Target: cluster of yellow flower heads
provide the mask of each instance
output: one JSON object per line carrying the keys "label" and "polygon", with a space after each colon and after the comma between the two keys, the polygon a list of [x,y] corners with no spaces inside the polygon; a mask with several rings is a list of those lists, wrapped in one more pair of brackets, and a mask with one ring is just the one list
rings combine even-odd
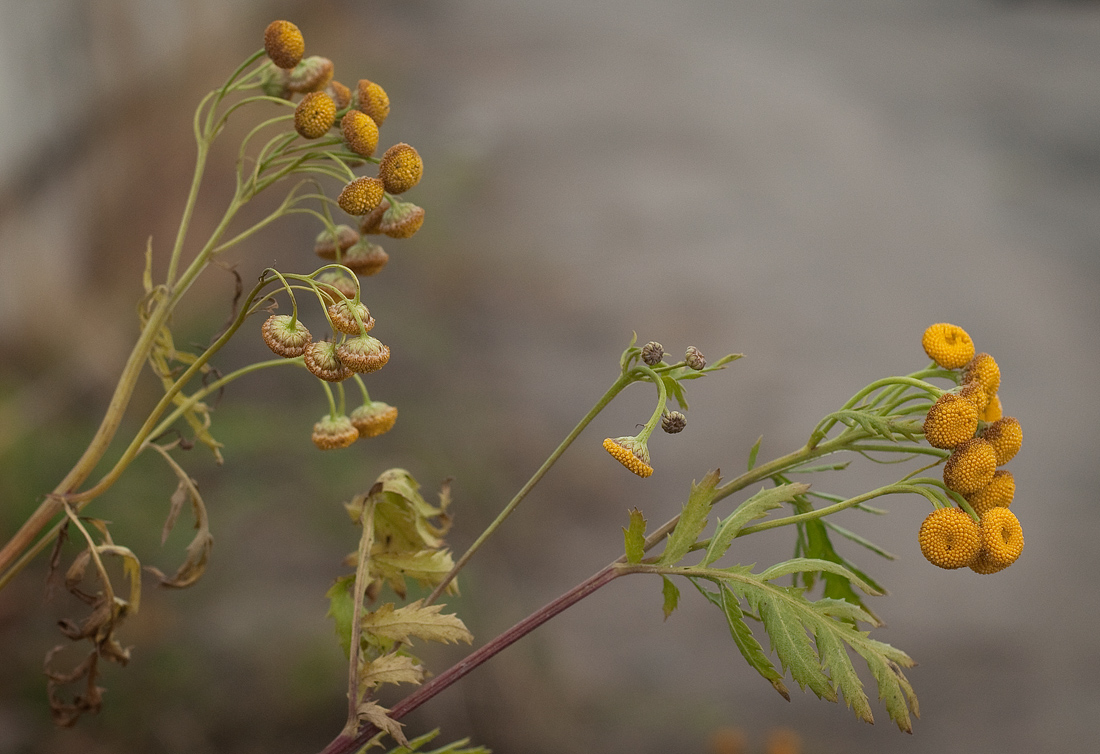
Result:
{"label": "cluster of yellow flower heads", "polygon": [[1021,554],[1024,542],[1019,520],[1009,509],[1015,490],[1015,483],[1010,471],[998,469],[1012,459],[1022,446],[1022,429],[1016,418],[1003,416],[998,393],[1001,377],[997,362],[987,353],[976,353],[973,341],[961,327],[940,322],[925,330],[922,342],[925,351],[941,368],[960,371],[960,387],[942,395],[927,412],[923,428],[926,440],[935,448],[952,450],[944,465],[943,478],[945,487],[963,496],[979,517],[979,522],[958,507],[935,510],[922,524],[918,536],[921,551],[929,561],[942,568],[952,569],[967,566],[981,574],[995,573],[1012,564]]}

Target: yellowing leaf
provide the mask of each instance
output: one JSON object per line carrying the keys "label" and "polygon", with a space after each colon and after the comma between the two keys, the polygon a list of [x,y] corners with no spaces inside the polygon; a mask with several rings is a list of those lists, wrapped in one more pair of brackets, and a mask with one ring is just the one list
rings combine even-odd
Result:
{"label": "yellowing leaf", "polygon": [[385,603],[376,610],[364,615],[361,622],[363,631],[382,638],[405,642],[414,637],[426,640],[447,643],[462,641],[468,643],[472,643],[472,636],[460,619],[452,614],[441,614],[442,605],[422,606],[422,599],[400,608],[395,609],[393,603]]}
{"label": "yellowing leaf", "polygon": [[362,692],[384,683],[396,684],[401,683],[411,683],[418,684],[422,681],[424,673],[421,667],[410,656],[397,654],[387,654],[379,657],[364,664],[359,670],[359,683]]}
{"label": "yellowing leaf", "polygon": [[358,719],[370,723],[380,730],[390,735],[400,744],[407,747],[408,742],[402,731],[402,725],[388,716],[388,710],[373,701],[367,700],[359,703],[357,710]]}

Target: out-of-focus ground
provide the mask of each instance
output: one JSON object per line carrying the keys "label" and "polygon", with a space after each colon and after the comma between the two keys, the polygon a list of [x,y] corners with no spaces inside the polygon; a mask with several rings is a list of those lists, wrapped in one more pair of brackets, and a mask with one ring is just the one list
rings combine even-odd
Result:
{"label": "out-of-focus ground", "polygon": [[[52,731],[45,704],[40,657],[59,640],[53,623],[76,609],[61,598],[43,606],[41,562],[0,594],[0,752],[294,752],[318,750],[341,727],[343,672],[322,597],[356,538],[339,505],[391,465],[407,466],[429,490],[454,475],[457,523],[450,540],[461,551],[613,380],[618,355],[634,331],[676,353],[693,343],[712,358],[732,350],[748,355],[725,373],[691,384],[688,431],[652,440],[655,475],[635,480],[598,447],[603,437],[630,434],[652,411],[651,394],[628,393],[595,423],[468,570],[457,607],[483,642],[617,556],[629,506],[658,524],[677,512],[690,483],[715,466],[735,474],[762,433],[762,459],[798,447],[818,419],[874,378],[921,368],[920,332],[932,321],[960,323],[1002,365],[1004,406],[1024,425],[1025,447],[1011,464],[1027,546],[1020,562],[995,577],[936,570],[921,558],[914,535],[927,509],[920,499],[889,499],[890,516],[841,519],[899,556],[891,563],[845,549],[892,592],[874,604],[889,625],[874,635],[911,653],[922,715],[912,737],[899,734],[877,704],[874,728],[805,693],[785,704],[738,656],[721,616],[686,591],[681,609],[662,623],[659,585],[642,579],[618,581],[483,667],[407,720],[414,732],[441,724],[449,739],[469,735],[501,752],[703,752],[716,729],[743,729],[754,752],[777,725],[798,730],[807,753],[1087,751],[1100,701],[1096,448],[1100,248],[1100,4],[1085,2],[916,1],[490,2],[23,3],[0,2],[0,340],[0,535],[6,537],[73,462],[92,430],[135,331],[132,314],[146,238],[166,252],[185,196],[193,157],[189,118],[194,102],[255,48],[269,19],[286,16],[301,26],[310,52],[333,58],[338,78],[379,80],[394,101],[381,141],[414,143],[426,160],[425,182],[409,195],[429,212],[421,234],[389,246],[392,263],[363,293],[395,357],[370,383],[374,396],[400,406],[399,427],[370,444],[322,457],[307,440],[324,398],[304,375],[279,373],[231,388],[216,414],[215,433],[228,445],[221,470],[197,449],[190,466],[207,496],[217,543],[208,576],[188,593],[148,592],[123,639],[136,645],[130,667],[106,669],[107,707],[71,731]],[[174,481],[148,458],[94,510],[147,562],[173,569],[188,538],[182,529],[160,550],[159,529]],[[246,280],[270,264],[307,272],[315,226],[301,220],[263,234],[231,255]],[[213,275],[179,323],[178,340],[206,341],[225,318],[232,279]],[[210,229],[232,179],[229,149],[212,166],[195,227]],[[895,469],[859,464],[821,487],[850,494],[896,477]],[[789,552],[790,535],[775,533],[739,543],[741,562],[770,563]],[[218,359],[225,369],[265,356],[257,337]],[[440,671],[453,653],[428,653]]]}

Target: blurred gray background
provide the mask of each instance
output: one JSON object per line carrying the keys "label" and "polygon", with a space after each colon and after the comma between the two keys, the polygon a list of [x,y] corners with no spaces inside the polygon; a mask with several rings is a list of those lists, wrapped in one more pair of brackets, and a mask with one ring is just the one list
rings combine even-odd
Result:
{"label": "blurred gray background", "polygon": [[[146,238],[165,252],[184,202],[194,157],[189,117],[198,99],[259,45],[265,24],[282,16],[301,26],[309,54],[327,55],[346,84],[364,76],[384,84],[394,104],[381,143],[412,142],[426,159],[425,180],[409,197],[427,208],[426,227],[412,240],[388,244],[392,262],[363,292],[394,359],[370,381],[373,396],[399,406],[402,418],[391,435],[322,457],[307,439],[325,399],[306,376],[285,372],[234,385],[217,410],[214,431],[228,445],[221,470],[197,449],[186,461],[204,487],[217,544],[208,576],[185,594],[149,591],[122,639],[136,645],[130,667],[106,669],[107,707],[70,732],[50,728],[40,658],[58,639],[53,622],[77,610],[61,598],[43,606],[40,561],[0,595],[0,752],[298,752],[319,750],[341,727],[344,675],[322,597],[357,538],[339,505],[393,464],[409,468],[429,491],[455,476],[455,548],[461,552],[611,382],[632,331],[676,354],[692,343],[709,356],[745,352],[727,372],[691,384],[688,431],[652,439],[653,477],[633,479],[600,449],[602,437],[631,434],[652,410],[652,395],[637,386],[602,415],[467,571],[456,607],[482,643],[619,555],[628,508],[638,505],[655,526],[678,511],[691,482],[716,466],[733,477],[762,433],[762,461],[800,446],[817,420],[871,380],[923,367],[920,334],[932,321],[959,323],[1001,364],[1004,408],[1024,425],[1025,447],[1011,466],[1027,546],[1020,562],[994,577],[936,570],[921,558],[914,535],[928,508],[920,498],[888,498],[889,517],[846,514],[839,520],[899,555],[893,562],[841,547],[892,592],[873,604],[889,625],[874,635],[911,653],[922,713],[912,737],[900,734],[877,703],[874,728],[805,693],[786,704],[740,659],[719,613],[685,590],[681,610],[662,622],[659,582],[624,578],[548,624],[407,719],[411,732],[443,725],[445,740],[468,735],[500,752],[708,752],[716,730],[739,728],[755,752],[773,728],[792,728],[810,753],[1091,750],[1100,703],[1097,579],[1097,406],[1090,389],[1097,367],[1100,206],[1100,3],[974,0],[608,1],[284,2],[5,0],[0,10],[0,472],[0,532],[5,538],[74,461],[93,429],[136,331],[133,314]],[[162,551],[158,533],[174,483],[164,467],[146,459],[89,513],[116,521],[116,538],[165,571],[176,566],[189,535],[182,526]],[[305,273],[316,226],[296,218],[230,253],[246,281],[270,264]],[[232,278],[212,272],[177,321],[177,342],[206,342],[227,315]],[[232,188],[232,143],[215,153],[194,225],[209,230]],[[817,485],[850,494],[897,478],[898,469],[862,463]],[[768,564],[789,555],[788,531],[739,542],[741,562]],[[248,333],[217,361],[225,371],[267,353]],[[460,654],[427,650],[437,671]]]}

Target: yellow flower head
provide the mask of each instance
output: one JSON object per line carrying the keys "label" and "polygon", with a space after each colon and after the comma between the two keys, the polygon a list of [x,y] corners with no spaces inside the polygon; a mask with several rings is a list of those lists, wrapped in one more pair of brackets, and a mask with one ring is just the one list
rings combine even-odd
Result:
{"label": "yellow flower head", "polygon": [[395,194],[400,194],[414,187],[421,179],[423,171],[423,162],[416,149],[407,143],[399,143],[389,148],[384,154],[379,165],[379,177],[383,182],[388,193]]}
{"label": "yellow flower head", "polygon": [[415,234],[423,224],[425,213],[424,209],[414,204],[395,200],[393,204],[384,212],[378,227],[378,232],[393,238],[408,238]]}
{"label": "yellow flower head", "polygon": [[[1024,546],[1024,540],[1021,526],[1015,514],[1005,507],[996,507],[985,513],[981,518],[981,540],[980,567],[1002,569],[1014,563],[1020,555]],[[981,573],[995,572],[991,570],[979,571]]]}
{"label": "yellow flower head", "polygon": [[945,485],[950,489],[964,495],[976,492],[990,483],[996,469],[996,452],[989,442],[980,438],[972,438],[955,447],[954,451],[944,464],[943,477]]}
{"label": "yellow flower head", "polygon": [[373,401],[357,408],[353,411],[350,418],[362,437],[376,437],[389,431],[395,424],[398,414],[397,408],[381,401]]}
{"label": "yellow flower head", "polygon": [[929,409],[923,427],[926,439],[933,448],[951,449],[974,436],[977,426],[977,411],[973,404],[965,398],[951,393],[945,393]]}
{"label": "yellow flower head", "polygon": [[262,326],[262,337],[271,350],[278,355],[288,358],[292,358],[302,355],[306,346],[311,342],[311,335],[307,328],[299,321],[292,321],[291,315],[271,315]]}
{"label": "yellow flower head", "polygon": [[990,395],[989,402],[984,410],[980,412],[979,419],[984,422],[994,422],[1003,417],[1003,410],[1001,402],[997,394]]}
{"label": "yellow flower head", "polygon": [[996,453],[998,467],[1004,465],[1016,455],[1022,444],[1022,429],[1018,420],[1012,417],[1004,417],[990,424],[980,435],[992,445]]}
{"label": "yellow flower head", "polygon": [[304,39],[298,27],[292,23],[284,20],[277,20],[270,23],[265,30],[264,39],[264,47],[268,56],[276,66],[282,69],[290,69],[295,67],[301,59],[305,51]]}
{"label": "yellow flower head", "polygon": [[928,327],[924,333],[922,340],[923,347],[927,354],[940,366],[947,369],[955,369],[966,365],[974,355],[974,345],[969,335],[960,327],[946,323],[937,323]]}
{"label": "yellow flower head", "polygon": [[342,259],[342,264],[358,275],[371,276],[381,271],[388,261],[389,256],[382,246],[370,242],[364,238],[349,248]]}
{"label": "yellow flower head", "polygon": [[351,376],[354,372],[341,361],[337,354],[335,344],[329,341],[315,341],[306,346],[303,353],[306,368],[317,377],[328,382],[340,382]]}
{"label": "yellow flower head", "polygon": [[384,189],[382,181],[373,177],[363,177],[352,181],[345,186],[337,200],[338,205],[346,212],[351,215],[365,215],[378,206],[384,196]]}
{"label": "yellow flower head", "polygon": [[975,407],[979,418],[988,406],[990,397],[978,383],[966,383],[957,390],[956,394],[971,402]]}
{"label": "yellow flower head", "polygon": [[333,79],[326,86],[324,91],[332,97],[337,106],[338,110],[343,110],[349,106],[351,99],[351,92],[349,88],[340,82]]}
{"label": "yellow flower head", "polygon": [[390,357],[390,349],[372,336],[364,334],[348,339],[335,349],[341,362],[356,372],[363,373],[370,373],[381,369],[388,361]]}
{"label": "yellow flower head", "polygon": [[312,440],[318,448],[324,450],[348,447],[358,439],[359,433],[349,417],[345,416],[334,417],[327,415],[313,425]]}
{"label": "yellow flower head", "polygon": [[324,90],[333,77],[334,69],[332,61],[320,56],[311,56],[302,60],[290,71],[285,86],[292,93],[305,93]]}
{"label": "yellow flower head", "polygon": [[390,101],[388,96],[381,86],[363,78],[357,85],[355,106],[373,119],[380,128],[390,111]]}
{"label": "yellow flower head", "polygon": [[983,516],[991,509],[997,507],[1008,508],[1013,500],[1015,489],[1015,483],[1012,473],[1002,469],[995,472],[990,483],[976,492],[968,494],[965,498],[979,516]]}
{"label": "yellow flower head", "polygon": [[378,128],[373,118],[358,110],[349,110],[341,120],[341,127],[345,141],[350,150],[364,157],[371,157],[378,146],[379,134]]}
{"label": "yellow flower head", "polygon": [[374,327],[375,321],[366,306],[361,302],[356,303],[350,299],[344,299],[326,307],[335,330],[351,335],[360,335],[360,320],[365,331],[369,331]]}
{"label": "yellow flower head", "polygon": [[967,363],[963,372],[963,383],[978,383],[988,395],[992,396],[997,393],[1001,379],[999,367],[993,357],[986,353],[980,353]]}
{"label": "yellow flower head", "polygon": [[304,139],[315,139],[325,135],[335,122],[336,105],[331,97],[323,92],[310,92],[304,96],[296,108],[294,116],[295,129]]}
{"label": "yellow flower head", "polygon": [[928,561],[941,568],[954,569],[970,565],[978,555],[981,547],[981,534],[979,524],[962,510],[953,507],[936,509],[923,522],[918,533],[918,539],[921,551]]}
{"label": "yellow flower head", "polygon": [[640,442],[634,437],[621,437],[616,439],[607,438],[603,441],[603,446],[607,452],[633,473],[643,478],[650,476],[653,472],[653,468],[649,464],[649,454],[646,445]]}
{"label": "yellow flower head", "polygon": [[359,240],[359,233],[349,226],[341,223],[334,228],[335,233],[325,229],[316,236],[314,250],[318,257],[329,260],[336,258],[337,246],[340,252],[344,252]]}

